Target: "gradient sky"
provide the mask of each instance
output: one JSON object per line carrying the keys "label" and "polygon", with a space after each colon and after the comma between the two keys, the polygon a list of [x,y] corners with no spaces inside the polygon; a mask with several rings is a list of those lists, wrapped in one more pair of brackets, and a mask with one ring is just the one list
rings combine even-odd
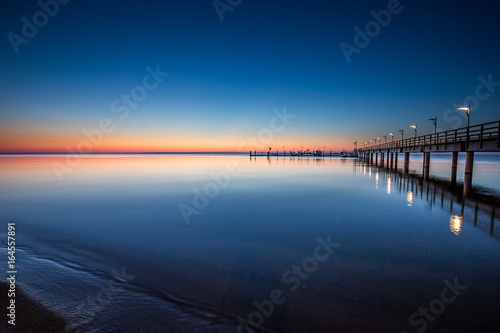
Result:
{"label": "gradient sky", "polygon": [[[364,31],[367,23],[374,20],[370,12],[387,9],[389,1],[281,1],[245,0],[225,13],[222,22],[211,1],[73,1],[59,5],[59,11],[15,52],[8,33],[22,36],[23,16],[31,23],[41,8],[37,1],[2,0],[0,7],[0,30],[3,35],[0,47],[0,152],[65,152],[78,149],[86,138],[82,132],[98,128],[102,119],[109,118],[114,128],[90,146],[93,152],[206,151],[248,151],[247,138],[261,136],[252,149],[262,150],[269,146],[287,150],[305,148],[334,150],[351,149],[353,141],[363,142],[404,128],[406,134],[413,135],[410,125],[418,123],[420,135],[433,132],[433,124],[426,119],[437,116],[439,128],[443,130],[466,126],[466,119],[454,109],[466,101],[472,103],[471,124],[500,120],[500,27],[498,2],[407,0],[401,1],[399,13],[391,15],[391,21],[347,62],[339,45],[344,42],[354,46],[355,26]],[[154,69],[158,64],[161,71],[170,74],[122,119],[112,108],[113,102],[142,84],[148,66]],[[267,141],[274,109],[281,110],[297,116]],[[488,88],[480,87],[479,76],[499,83]],[[474,106],[477,88],[482,97]]]}

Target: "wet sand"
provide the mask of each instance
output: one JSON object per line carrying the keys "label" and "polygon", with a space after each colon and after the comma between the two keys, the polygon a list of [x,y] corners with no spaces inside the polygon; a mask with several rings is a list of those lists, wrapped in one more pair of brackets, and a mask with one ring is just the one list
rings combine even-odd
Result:
{"label": "wet sand", "polygon": [[2,332],[28,332],[32,333],[39,332],[64,332],[68,321],[51,310],[45,307],[38,302],[30,298],[16,286],[16,294],[15,301],[16,309],[15,326],[8,323],[9,317],[6,316],[7,308],[9,305],[10,299],[7,295],[9,289],[7,284],[3,282],[0,282],[0,295],[2,295],[0,303],[1,311],[1,322],[0,326]]}

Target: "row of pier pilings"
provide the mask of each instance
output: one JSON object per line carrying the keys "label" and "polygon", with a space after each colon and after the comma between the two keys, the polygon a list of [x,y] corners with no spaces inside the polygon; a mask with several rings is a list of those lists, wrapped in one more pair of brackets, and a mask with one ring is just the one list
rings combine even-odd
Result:
{"label": "row of pier pilings", "polygon": [[[360,153],[360,158],[366,163],[396,171],[398,170],[398,152],[386,152],[388,153],[380,152],[366,151]],[[468,151],[467,150],[466,154],[464,181],[463,195],[468,197],[471,193],[472,187],[472,180],[474,156],[474,152]],[[458,152],[452,152],[451,178],[450,181],[451,185],[455,187],[457,180]],[[428,180],[430,172],[430,152],[423,152],[423,168],[422,173],[424,180]],[[404,160],[403,173],[408,174],[409,170],[410,152],[404,152]],[[379,154],[380,156],[380,163],[379,160]]]}

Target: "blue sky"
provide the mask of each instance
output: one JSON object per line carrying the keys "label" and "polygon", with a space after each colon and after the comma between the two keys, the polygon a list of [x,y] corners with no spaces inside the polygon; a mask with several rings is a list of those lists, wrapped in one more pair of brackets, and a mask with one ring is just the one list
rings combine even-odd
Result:
{"label": "blue sky", "polygon": [[[365,30],[366,24],[375,20],[370,11],[380,12],[397,3],[390,1],[300,1],[274,2],[245,0],[224,13],[221,21],[212,1],[70,1],[66,4],[58,4],[60,10],[25,44],[19,44],[17,54],[8,38],[9,32],[22,36],[23,16],[33,23],[33,15],[42,10],[37,1],[6,1],[1,4],[0,27],[4,37],[0,47],[0,121],[0,151],[61,151],[82,141],[82,130],[95,128],[104,117],[113,118],[115,128],[94,151],[234,151],[241,141],[256,135],[269,124],[274,108],[287,110],[297,116],[282,131],[256,149],[269,145],[295,147],[302,145],[315,149],[324,146],[333,150],[352,147],[352,140],[362,142],[403,128],[411,134],[410,125],[417,123],[421,134],[433,132],[433,125],[426,119],[437,116],[440,129],[466,126],[466,122],[460,114],[448,110],[465,101],[475,101],[480,75],[487,81],[500,82],[500,55],[498,5],[493,1],[476,2],[472,1],[437,2],[418,0],[400,2],[398,14],[391,14],[391,21],[371,38],[370,42],[347,62],[339,45],[343,42],[354,45],[355,27]],[[123,120],[118,120],[110,107],[112,102],[142,83],[147,66],[156,67],[170,74]],[[478,88],[483,97],[471,114],[471,123],[499,120],[500,87],[494,85],[489,88]]]}

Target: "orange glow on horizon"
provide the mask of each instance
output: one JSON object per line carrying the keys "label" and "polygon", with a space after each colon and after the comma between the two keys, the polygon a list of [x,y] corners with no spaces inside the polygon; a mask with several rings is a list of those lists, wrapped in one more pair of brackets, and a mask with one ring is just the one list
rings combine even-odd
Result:
{"label": "orange glow on horizon", "polygon": [[202,135],[191,135],[179,133],[167,135],[152,135],[146,136],[135,133],[131,135],[124,133],[113,133],[104,135],[102,139],[93,141],[77,131],[54,129],[41,129],[31,128],[15,129],[11,127],[6,129],[0,127],[0,153],[55,153],[59,154],[76,153],[80,154],[95,153],[127,153],[170,152],[174,153],[189,152],[232,152],[267,151],[269,146],[273,151],[288,151],[296,151],[310,149],[311,151],[320,150],[336,152],[353,149],[352,140],[317,137],[311,138],[302,138],[287,136],[276,137],[270,142],[249,141],[246,134],[231,134],[214,136],[209,133]]}

